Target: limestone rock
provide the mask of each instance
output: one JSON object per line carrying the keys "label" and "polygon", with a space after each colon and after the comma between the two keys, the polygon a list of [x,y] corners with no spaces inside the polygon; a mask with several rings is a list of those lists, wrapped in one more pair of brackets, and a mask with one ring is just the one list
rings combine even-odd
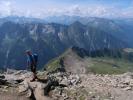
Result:
{"label": "limestone rock", "polygon": [[127,87],[122,90],[124,90],[129,91],[127,90],[132,90],[132,87],[128,87],[130,86]]}

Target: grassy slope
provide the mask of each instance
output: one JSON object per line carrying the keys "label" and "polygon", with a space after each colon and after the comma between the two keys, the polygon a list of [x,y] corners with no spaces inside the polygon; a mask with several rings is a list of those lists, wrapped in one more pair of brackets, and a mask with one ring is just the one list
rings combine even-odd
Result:
{"label": "grassy slope", "polygon": [[[103,58],[87,58],[92,60],[90,61],[92,62],[88,61],[91,63],[88,68],[87,67],[88,72],[92,72],[96,74],[119,74],[124,73],[129,71],[133,71],[133,63],[126,60],[120,59],[106,58],[107,57]],[[47,64],[48,68],[47,66],[47,71],[51,72],[56,70],[57,68],[61,67],[59,62],[59,58],[53,60]]]}
{"label": "grassy slope", "polygon": [[61,67],[60,64],[60,59],[64,57],[69,51],[69,50],[70,49],[66,50],[63,54],[58,57],[53,59],[47,63],[44,67],[44,69],[45,67],[47,71],[50,72],[57,71],[55,70]]}
{"label": "grassy slope", "polygon": [[91,60],[93,64],[88,68],[88,70],[94,73],[101,74],[119,74],[124,73],[129,71],[133,71],[133,63],[123,59],[119,59],[107,58],[90,58],[93,60]]}
{"label": "grassy slope", "polygon": [[[98,57],[94,58],[87,58],[82,60],[87,60],[89,64],[87,70],[88,72],[92,72],[98,74],[119,74],[124,73],[130,71],[132,71],[133,73],[133,62],[127,60],[123,58],[119,59],[106,57]],[[67,52],[65,52],[60,56],[52,60],[46,65],[45,64],[46,69],[48,72],[52,72],[56,70],[56,69],[61,67],[60,63],[60,59],[64,57],[69,54],[70,50],[69,48],[68,50],[65,51]],[[133,52],[133,49],[124,49],[127,51]]]}
{"label": "grassy slope", "polygon": [[60,66],[60,61],[57,57],[57,59],[54,59],[47,64],[46,66],[47,68],[45,69],[49,72],[52,72],[59,68]]}

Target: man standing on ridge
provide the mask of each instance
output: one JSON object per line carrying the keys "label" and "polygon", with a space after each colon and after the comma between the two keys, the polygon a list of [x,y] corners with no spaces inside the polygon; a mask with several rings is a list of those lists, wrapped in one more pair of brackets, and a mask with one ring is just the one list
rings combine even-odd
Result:
{"label": "man standing on ridge", "polygon": [[28,50],[26,51],[27,59],[27,66],[31,68],[31,70],[33,73],[33,79],[30,81],[32,82],[36,80],[37,79],[38,79],[36,74],[36,70],[38,58],[37,54],[34,54],[34,56],[30,50]]}

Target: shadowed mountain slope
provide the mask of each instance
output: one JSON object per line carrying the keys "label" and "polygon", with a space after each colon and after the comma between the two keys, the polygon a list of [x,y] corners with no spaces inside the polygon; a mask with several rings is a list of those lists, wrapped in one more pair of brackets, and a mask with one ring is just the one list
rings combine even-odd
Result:
{"label": "shadowed mountain slope", "polygon": [[101,28],[92,26],[88,24],[89,25],[84,25],[77,21],[70,25],[64,25],[53,23],[46,24],[42,23],[16,23],[8,21],[7,21],[0,26],[0,66],[1,68],[10,67],[20,69],[25,69],[26,63],[26,61],[25,50],[30,49],[34,52],[36,52],[39,56],[39,67],[37,68],[40,68],[45,64],[51,59],[58,56],[71,46],[76,46],[87,49],[88,50],[97,50],[106,48],[110,49],[117,48],[122,48],[129,47],[128,43],[114,35],[114,31],[112,31],[112,33],[110,28],[109,31],[102,30]]}

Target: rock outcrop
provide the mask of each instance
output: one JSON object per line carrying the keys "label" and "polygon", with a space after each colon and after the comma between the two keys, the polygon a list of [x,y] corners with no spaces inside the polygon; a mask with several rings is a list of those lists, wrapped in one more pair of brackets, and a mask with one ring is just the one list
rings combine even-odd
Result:
{"label": "rock outcrop", "polygon": [[[33,82],[30,82],[30,81],[32,77],[32,73],[31,72],[20,70],[22,71],[16,71],[0,75],[0,85],[0,93],[3,97],[2,93],[4,94],[8,94],[7,97],[9,96],[9,91],[11,91],[12,90],[14,94],[11,94],[13,99],[11,100],[18,100],[13,98],[15,98],[15,97],[19,98],[20,96],[20,100],[23,100],[22,98],[27,98],[25,99],[24,100],[102,100],[132,100],[133,96],[133,74],[131,73],[127,73],[119,75],[109,75],[89,74],[81,74],[63,73],[65,72],[47,74],[44,72],[38,72],[38,77],[40,77],[41,78]],[[1,99],[4,100],[6,99]]]}

